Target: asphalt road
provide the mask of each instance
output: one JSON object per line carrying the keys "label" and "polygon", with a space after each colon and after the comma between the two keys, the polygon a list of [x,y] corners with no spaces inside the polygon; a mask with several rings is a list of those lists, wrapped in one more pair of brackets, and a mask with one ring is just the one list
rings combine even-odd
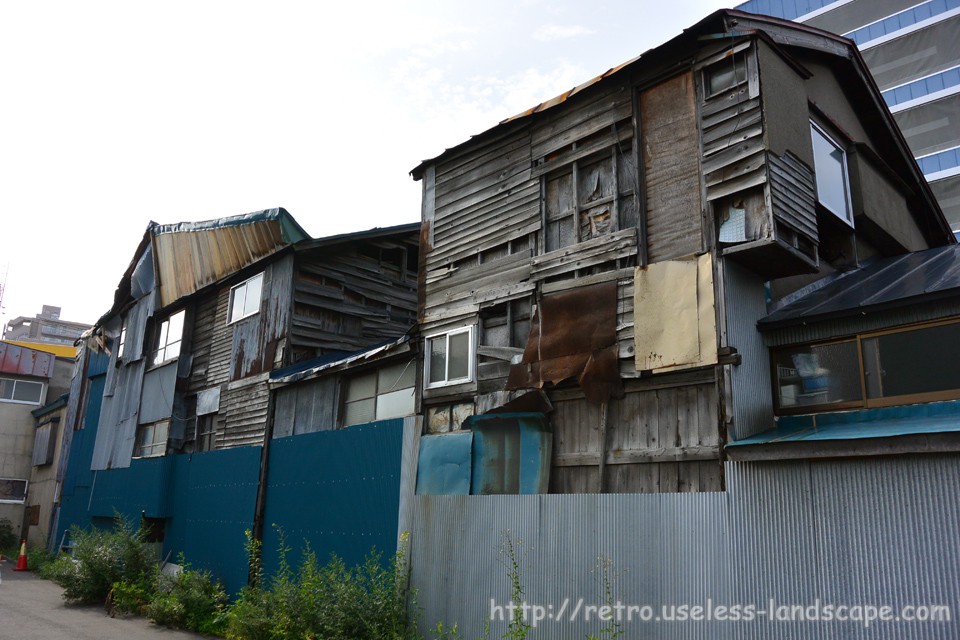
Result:
{"label": "asphalt road", "polygon": [[39,578],[32,572],[13,572],[14,565],[6,560],[0,563],[0,640],[182,640],[204,638],[198,634],[171,630],[153,625],[150,621],[142,618],[110,618],[101,607],[91,607],[66,605],[61,597],[62,589],[54,583]]}

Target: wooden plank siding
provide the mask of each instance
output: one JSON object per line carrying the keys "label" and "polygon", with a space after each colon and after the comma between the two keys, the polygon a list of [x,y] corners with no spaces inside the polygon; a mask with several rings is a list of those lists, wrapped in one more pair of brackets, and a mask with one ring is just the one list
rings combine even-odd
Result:
{"label": "wooden plank siding", "polygon": [[416,273],[409,265],[410,258],[416,255],[416,235],[412,233],[406,242],[386,241],[368,241],[362,246],[353,244],[336,250],[320,249],[297,253],[293,279],[293,306],[290,336],[293,360],[298,361],[335,351],[356,351],[381,341],[401,336],[414,324],[416,311]]}
{"label": "wooden plank siding", "polygon": [[[634,360],[634,271],[644,241],[649,243],[654,261],[689,256],[703,250],[699,124],[693,72],[685,72],[639,93],[627,80],[586,91],[522,125],[511,125],[439,159],[432,166],[431,200],[425,200],[424,220],[431,225],[432,246],[424,246],[423,303],[419,318],[425,336],[469,325],[477,325],[477,380],[453,386],[422,390],[423,414],[458,403],[473,403],[479,412],[491,409],[521,393],[504,391],[512,360],[524,352],[532,310],[541,296],[612,281],[617,283],[616,330],[621,377],[627,381],[628,394],[608,404],[606,429],[601,426],[602,405],[588,403],[575,383],[545,390],[556,408],[549,416],[554,435],[550,490],[555,493],[716,491],[722,488],[719,447],[718,397],[714,368],[642,379]],[[639,206],[646,206],[648,237],[639,236]],[[716,137],[726,135],[732,125],[721,118]]]}
{"label": "wooden plank siding", "polygon": [[[554,411],[551,415],[554,437],[551,477],[551,493],[610,491],[614,492],[638,492],[721,491],[716,387],[713,381],[698,381],[694,378],[682,383],[678,380],[671,385],[629,391],[622,399],[610,401],[608,408],[605,442],[602,436],[600,405],[588,404],[584,399],[560,395],[554,399]],[[601,489],[599,471],[602,451],[605,460],[603,484]]]}
{"label": "wooden plank siding", "polygon": [[651,262],[688,256],[700,251],[703,245],[701,223],[699,145],[693,72],[686,72],[640,93],[641,134],[646,198],[648,254]]}

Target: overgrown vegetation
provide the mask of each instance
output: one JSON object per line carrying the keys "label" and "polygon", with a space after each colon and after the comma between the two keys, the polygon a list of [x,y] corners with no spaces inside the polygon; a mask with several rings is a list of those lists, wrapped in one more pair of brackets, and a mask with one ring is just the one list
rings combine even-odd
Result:
{"label": "overgrown vegetation", "polygon": [[2,518],[0,521],[0,552],[7,556],[17,557],[15,555],[19,548],[19,543],[12,524],[8,518]]}
{"label": "overgrown vegetation", "polygon": [[260,562],[261,549],[258,543],[251,541],[248,547],[257,584],[243,590],[227,615],[226,637],[238,640],[272,640],[290,638],[319,638],[351,640],[375,639],[394,640],[415,640],[419,638],[414,620],[408,613],[408,574],[405,560],[406,542],[385,568],[378,553],[372,551],[361,566],[349,567],[335,554],[325,566],[320,564],[314,552],[307,547],[296,570],[287,562],[288,549],[281,531],[279,572],[268,581],[264,581]]}
{"label": "overgrown vegetation", "polygon": [[130,521],[118,516],[113,530],[93,528],[86,530],[75,528],[71,530],[71,537],[74,541],[74,553],[72,557],[64,555],[44,567],[41,575],[55,582],[64,588],[64,598],[71,602],[89,604],[104,603],[116,583],[134,584],[148,579],[156,570],[156,563],[149,549],[144,543],[144,532],[134,527]]}
{"label": "overgrown vegetation", "polygon": [[41,566],[40,574],[63,587],[66,601],[85,604],[106,604],[111,614],[145,615],[159,624],[214,634],[222,629],[226,596],[222,586],[211,578],[209,573],[184,567],[175,577],[162,574],[151,549],[144,541],[145,532],[118,515],[112,530],[96,529],[71,529],[71,538],[74,542],[73,555],[63,555]]}

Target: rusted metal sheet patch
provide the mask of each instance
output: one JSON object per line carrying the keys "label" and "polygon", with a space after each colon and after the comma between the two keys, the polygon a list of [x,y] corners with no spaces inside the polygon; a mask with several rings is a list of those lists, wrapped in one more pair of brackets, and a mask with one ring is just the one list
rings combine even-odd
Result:
{"label": "rusted metal sheet patch", "polygon": [[556,384],[569,379],[576,379],[590,402],[603,402],[612,397],[622,397],[623,389],[619,374],[616,328],[617,308],[617,283],[613,281],[544,296],[531,322],[530,334],[520,364],[512,365],[506,389],[543,388],[546,383]]}
{"label": "rusted metal sheet patch", "polygon": [[54,354],[41,351],[5,342],[0,342],[0,373],[48,378],[52,375],[55,358]]}

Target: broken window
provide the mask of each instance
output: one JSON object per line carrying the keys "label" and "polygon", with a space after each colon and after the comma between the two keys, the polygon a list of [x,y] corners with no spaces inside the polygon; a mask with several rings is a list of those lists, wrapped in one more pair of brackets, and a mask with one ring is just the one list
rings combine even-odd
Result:
{"label": "broken window", "polygon": [[474,403],[468,402],[430,407],[426,410],[427,420],[426,428],[428,433],[443,433],[462,430],[468,417],[474,415],[475,411]]}
{"label": "broken window", "polygon": [[125,355],[126,342],[127,334],[127,322],[125,318],[124,318],[118,342],[118,346],[117,350],[118,360],[123,358]]}
{"label": "broken window", "polygon": [[40,404],[43,394],[43,383],[31,381],[5,378],[0,378],[0,401],[13,403],[34,404]]}
{"label": "broken window", "polygon": [[253,315],[259,312],[260,306],[262,289],[263,273],[260,273],[231,288],[228,317],[228,324],[232,323]]}
{"label": "broken window", "polygon": [[445,333],[428,336],[426,340],[425,375],[426,387],[430,388],[463,383],[472,381],[474,368],[474,326],[470,325]]}
{"label": "broken window", "polygon": [[153,353],[152,364],[158,365],[176,358],[179,356],[184,325],[185,310],[181,310],[168,318],[161,323],[159,329],[157,336],[156,347]]}
{"label": "broken window", "polygon": [[135,448],[133,457],[138,458],[162,456],[166,454],[170,422],[167,420],[157,422],[138,426],[137,430]]}
{"label": "broken window", "polygon": [[[627,139],[601,150],[595,154],[576,159],[545,175],[543,180],[544,251],[549,252],[637,225],[637,206],[638,178],[631,142]],[[572,144],[541,160],[540,164],[549,165],[567,154],[578,155],[581,150],[594,148],[599,140],[610,137],[610,132],[603,131]],[[620,137],[614,124],[614,139]]]}
{"label": "broken window", "polygon": [[347,426],[412,415],[415,410],[415,366],[413,360],[389,365],[347,379],[342,422],[343,426]]}

